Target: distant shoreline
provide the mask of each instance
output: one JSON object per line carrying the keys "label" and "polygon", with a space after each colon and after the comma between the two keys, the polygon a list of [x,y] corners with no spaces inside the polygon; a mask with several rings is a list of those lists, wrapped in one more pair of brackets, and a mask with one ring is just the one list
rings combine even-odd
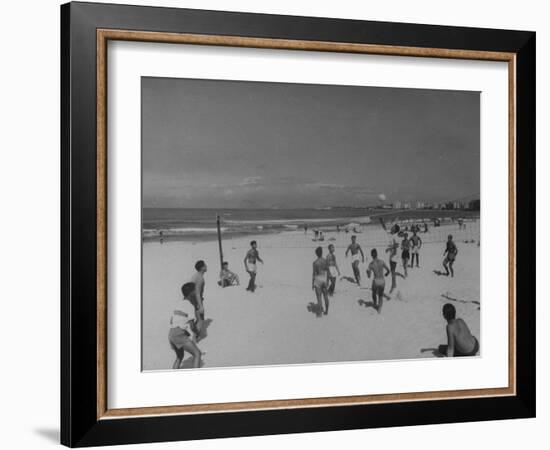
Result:
{"label": "distant shoreline", "polygon": [[[428,223],[429,228],[433,226],[435,218],[445,222],[454,222],[460,218],[467,220],[479,219],[479,211],[455,210],[375,210],[373,214],[354,217],[315,218],[269,219],[221,220],[222,237],[231,239],[247,236],[254,236],[302,230],[307,226],[309,230],[317,229],[324,232],[335,231],[338,225],[343,231],[348,225],[355,225],[347,230],[353,233],[354,229],[360,230],[367,226],[380,226],[380,219],[388,226],[394,223]],[[155,227],[145,223],[142,232],[142,242],[159,242],[162,236],[163,242],[175,242],[182,241],[200,242],[216,240],[217,236],[216,221],[213,219],[208,222],[201,222],[198,226],[196,222],[191,222],[187,225],[176,220],[172,223],[164,223]]]}

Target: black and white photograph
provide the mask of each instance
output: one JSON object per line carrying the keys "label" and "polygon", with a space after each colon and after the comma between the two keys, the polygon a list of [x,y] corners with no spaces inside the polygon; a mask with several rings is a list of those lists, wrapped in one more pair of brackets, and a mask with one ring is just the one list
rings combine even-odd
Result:
{"label": "black and white photograph", "polygon": [[416,359],[480,355],[480,92],[468,91],[142,77],[142,370],[160,370]]}

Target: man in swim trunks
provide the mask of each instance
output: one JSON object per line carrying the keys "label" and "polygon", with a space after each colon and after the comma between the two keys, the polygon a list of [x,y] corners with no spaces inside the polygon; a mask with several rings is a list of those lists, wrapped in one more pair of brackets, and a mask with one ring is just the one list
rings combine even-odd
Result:
{"label": "man in swim trunks", "polygon": [[422,242],[421,238],[417,235],[417,228],[419,227],[416,227],[410,240],[411,244],[411,252],[412,254],[410,268],[414,268],[413,267],[416,255],[416,266],[418,269],[419,265],[419,251],[422,246]]}
{"label": "man in swim trunks", "polygon": [[260,257],[257,248],[257,243],[255,240],[250,242],[251,247],[247,252],[244,259],[245,270],[250,274],[250,280],[248,286],[246,290],[254,293],[256,287],[255,282],[257,271],[257,261],[264,263]]}
{"label": "man in swim trunks", "polygon": [[410,258],[410,246],[411,244],[407,233],[404,233],[402,242],[401,243],[402,255],[401,253],[402,262],[404,270],[404,276],[407,277],[408,275],[407,270],[408,262]]}
{"label": "man in swim trunks", "polygon": [[392,243],[388,247],[386,250],[386,253],[389,253],[389,260],[391,275],[392,283],[390,293],[391,294],[396,287],[396,271],[397,261],[395,260],[397,253],[397,249],[399,248],[399,244],[396,243],[395,239],[392,239]]}
{"label": "man in swim trunks", "polygon": [[196,344],[195,339],[195,333],[197,314],[196,309],[191,298],[195,293],[196,288],[194,283],[189,282],[182,285],[183,302],[180,298],[173,306],[170,319],[169,341],[171,348],[176,352],[176,359],[173,364],[172,369],[178,369],[182,368],[182,363],[185,350],[193,355],[193,367],[196,368],[200,367],[202,353]]}
{"label": "man in swim trunks", "polygon": [[207,271],[207,264],[202,260],[198,260],[195,265],[195,274],[191,277],[190,282],[194,283],[196,292],[195,300],[195,306],[197,310],[197,320],[198,340],[202,337],[202,331],[205,317],[204,302],[204,290],[205,282],[204,275]]}
{"label": "man in swim trunks", "polygon": [[[317,247],[315,251],[317,258],[313,263],[312,288],[315,292],[317,301],[317,317],[320,317],[323,313],[327,316],[329,307],[328,292],[327,293],[328,286],[328,281],[329,267],[326,259],[322,257],[322,247]],[[324,297],[325,306],[324,311],[321,301],[321,296]]]}
{"label": "man in swim trunks", "polygon": [[448,240],[446,244],[446,248],[443,255],[445,256],[443,263],[443,265],[446,271],[446,276],[448,276],[450,270],[451,277],[454,277],[454,273],[453,266],[458,250],[455,244],[452,239],[452,235],[448,235]]}
{"label": "man in swim trunks", "polygon": [[[357,284],[360,285],[360,279],[361,281],[359,266],[360,258],[364,264],[364,255],[361,247],[356,241],[356,236],[351,236],[351,243],[348,247],[345,254],[346,258],[347,258],[349,252],[351,252],[352,258],[352,268]],[[359,258],[359,252],[362,255]]]}
{"label": "man in swim trunks", "polygon": [[374,275],[372,285],[372,297],[375,308],[380,315],[382,309],[385,283],[385,277],[391,272],[383,260],[377,258],[377,249],[371,249],[371,255],[373,259],[369,265],[367,271],[367,275],[370,279],[371,271]]}
{"label": "man in swim trunks", "polygon": [[456,309],[452,304],[448,303],[444,305],[442,310],[443,316],[447,322],[446,328],[448,340],[448,345],[439,345],[439,353],[448,357],[454,357],[475,356],[479,350],[479,343],[476,337],[472,335],[467,325],[464,320],[456,317]]}
{"label": "man in swim trunks", "polygon": [[340,276],[340,272],[339,268],[337,264],[335,253],[335,249],[333,243],[328,246],[329,253],[326,258],[328,264],[329,274],[329,284],[328,293],[331,297],[334,293],[337,276]]}

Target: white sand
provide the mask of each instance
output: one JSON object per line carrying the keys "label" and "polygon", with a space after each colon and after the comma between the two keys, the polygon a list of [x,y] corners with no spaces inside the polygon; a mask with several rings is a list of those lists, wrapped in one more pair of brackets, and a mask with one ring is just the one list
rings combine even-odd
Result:
{"label": "white sand", "polygon": [[[476,243],[463,243],[465,239],[478,238],[478,224],[470,224],[467,232],[459,231],[457,225],[442,226],[420,235],[425,242],[420,254],[420,268],[409,269],[409,278],[397,278],[398,287],[384,303],[381,315],[358,300],[371,301],[370,281],[365,274],[371,248],[376,247],[383,259],[388,261],[384,250],[389,238],[379,226],[366,227],[357,237],[366,255],[366,264],[361,264],[362,288],[343,279],[337,282],[335,296],[331,297],[329,315],[319,318],[307,310],[308,304],[316,301],[311,286],[311,269],[316,245],[322,245],[325,253],[331,237],[335,238],[337,260],[343,276],[352,277],[351,259],[343,257],[351,234],[325,233],[325,243],[312,242],[312,232],[299,231],[257,236],[259,253],[266,265],[259,264],[256,293],[246,292],[248,276],[244,270],[243,261],[251,237],[225,240],[224,245],[224,258],[241,278],[241,286],[221,289],[218,285],[219,261],[217,242],[193,242],[145,243],[143,249],[143,370],[170,369],[175,356],[168,343],[170,308],[180,295],[180,287],[194,272],[194,262],[203,258],[210,268],[206,274],[205,301],[206,318],[211,320],[207,336],[198,345],[205,352],[204,367],[305,363],[434,357],[433,351],[423,351],[446,343],[445,322],[441,315],[441,306],[448,301],[444,296],[458,300],[452,302],[475,336],[479,338],[480,328],[480,250]],[[432,271],[443,270],[441,265],[445,243],[439,241],[451,232],[460,251],[455,264],[455,278],[438,276]],[[386,294],[392,284],[389,276],[386,280]],[[399,262],[398,271],[404,271]],[[187,366],[191,362],[186,354]]]}

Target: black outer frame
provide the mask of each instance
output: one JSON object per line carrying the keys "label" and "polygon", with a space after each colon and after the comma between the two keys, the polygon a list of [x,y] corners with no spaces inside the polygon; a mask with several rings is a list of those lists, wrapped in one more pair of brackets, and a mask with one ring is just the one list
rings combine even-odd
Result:
{"label": "black outer frame", "polygon": [[[535,67],[535,33],[531,32],[272,15],[87,3],[78,2],[61,5],[61,443],[71,447],[322,431],[534,417],[536,408],[535,347]],[[96,269],[96,32],[98,28],[238,36],[505,52],[516,53],[516,175],[517,198],[516,209],[517,261],[523,262],[517,269],[517,325],[516,396],[306,408],[279,410],[105,419],[97,420],[97,337],[96,324],[97,306]]]}

